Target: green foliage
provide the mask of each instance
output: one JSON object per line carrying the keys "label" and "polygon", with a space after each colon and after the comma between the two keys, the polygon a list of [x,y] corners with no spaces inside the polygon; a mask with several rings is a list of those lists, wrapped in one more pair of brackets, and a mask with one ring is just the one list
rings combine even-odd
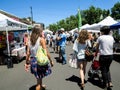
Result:
{"label": "green foliage", "polygon": [[53,31],[57,31],[58,29],[58,28],[57,24],[50,24],[49,27],[49,29]]}
{"label": "green foliage", "polygon": [[118,2],[113,6],[115,7],[111,8],[111,16],[116,19],[120,19],[120,2]]}
{"label": "green foliage", "polygon": [[119,30],[115,30],[113,33],[113,37],[118,40],[120,40],[120,35],[118,31]]}
{"label": "green foliage", "polygon": [[[103,9],[103,10],[99,8],[93,7],[95,6],[90,6],[89,9],[85,10],[82,10],[80,11],[82,20],[82,25],[86,24],[90,24],[97,23],[105,18],[109,15],[110,15],[115,19],[120,19],[120,2],[118,2],[111,8],[111,12],[110,10],[107,10]],[[71,30],[77,27],[78,27],[78,15],[76,11],[76,15],[71,15],[71,16],[66,18],[66,19],[61,20],[54,24],[49,25],[49,29],[53,31],[57,31],[58,29],[63,28],[67,31]]]}
{"label": "green foliage", "polygon": [[100,8],[96,8],[93,6],[92,5],[89,9],[84,11],[84,15],[86,15],[84,17],[87,23],[90,24],[96,23],[100,21],[100,15],[102,14],[102,10]]}

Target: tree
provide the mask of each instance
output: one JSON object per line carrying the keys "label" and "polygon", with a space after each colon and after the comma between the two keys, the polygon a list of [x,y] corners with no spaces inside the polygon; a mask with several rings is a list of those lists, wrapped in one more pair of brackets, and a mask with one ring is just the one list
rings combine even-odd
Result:
{"label": "tree", "polygon": [[115,19],[120,19],[120,2],[117,2],[113,7],[112,9],[111,7],[111,16]]}
{"label": "tree", "polygon": [[49,27],[49,29],[53,31],[57,31],[58,29],[58,28],[57,24],[50,24]]}
{"label": "tree", "polygon": [[105,8],[102,12],[103,19],[110,15],[110,11],[109,10],[105,10]]}
{"label": "tree", "polygon": [[[95,8],[94,6],[91,6],[90,8],[84,11],[84,19],[86,19],[86,20],[88,24],[93,24],[93,23],[96,23],[100,21],[100,17],[102,13],[102,10],[100,8]],[[84,21],[85,21],[85,20]]]}
{"label": "tree", "polygon": [[[100,9],[102,8],[97,8],[93,6],[90,6],[89,9],[85,10],[81,10],[82,25],[86,24],[89,23],[87,24],[92,24],[97,23],[105,18],[110,15],[115,19],[120,19],[120,2],[118,2],[113,6],[115,7],[111,8],[111,11],[109,10],[102,9],[104,10]],[[78,27],[78,14],[74,15],[70,15],[72,16],[65,18],[67,19],[63,19],[59,21],[55,24],[51,25],[50,26],[51,29],[49,30],[53,30],[57,29],[57,30],[61,28],[65,28],[65,30],[69,30],[68,31]]]}
{"label": "tree", "polygon": [[68,30],[71,30],[77,27],[78,25],[78,19],[75,15],[71,15],[69,19],[69,23]]}

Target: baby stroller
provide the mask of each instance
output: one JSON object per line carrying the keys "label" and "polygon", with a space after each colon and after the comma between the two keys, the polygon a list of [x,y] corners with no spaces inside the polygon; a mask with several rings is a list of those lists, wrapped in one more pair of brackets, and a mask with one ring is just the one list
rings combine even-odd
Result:
{"label": "baby stroller", "polygon": [[93,79],[98,78],[101,82],[101,76],[102,78],[101,73],[99,59],[99,55],[98,55],[94,57],[92,61],[92,63],[90,69],[89,68],[88,73],[89,79]]}

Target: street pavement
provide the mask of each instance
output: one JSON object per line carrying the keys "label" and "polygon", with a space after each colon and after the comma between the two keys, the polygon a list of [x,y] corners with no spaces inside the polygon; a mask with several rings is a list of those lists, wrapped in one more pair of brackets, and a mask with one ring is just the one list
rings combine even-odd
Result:
{"label": "street pavement", "polygon": [[[59,56],[57,55],[59,54],[53,53],[51,49],[49,49],[51,56],[54,62],[54,67],[52,67],[52,74],[48,76],[43,79],[43,85],[44,83],[47,87],[46,90],[81,90],[81,89],[78,83],[80,82],[79,73],[79,69],[76,69],[69,67],[68,63],[65,65],[63,65],[55,59]],[[36,82],[36,80],[34,76],[29,72],[25,72],[24,68],[25,60],[24,60],[17,64],[14,64],[14,66],[15,67],[8,69],[6,65],[1,65],[0,68],[0,90],[34,90]],[[111,74],[114,87],[113,86],[112,90],[120,90],[120,63],[115,61],[113,61],[111,65]],[[100,87],[99,81],[97,79],[90,81],[88,78],[87,72],[85,78],[87,81],[85,85],[85,89],[83,90],[104,90],[104,89]],[[72,45],[67,45],[66,49],[67,57],[67,61],[69,58],[69,56],[72,52]],[[87,71],[88,71],[91,65],[91,62],[88,62],[87,67]]]}

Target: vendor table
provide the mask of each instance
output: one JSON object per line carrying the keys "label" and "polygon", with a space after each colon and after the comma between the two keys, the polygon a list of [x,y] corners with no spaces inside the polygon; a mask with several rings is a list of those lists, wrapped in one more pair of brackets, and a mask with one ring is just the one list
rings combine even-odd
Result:
{"label": "vendor table", "polygon": [[11,56],[15,56],[19,59],[23,58],[26,54],[25,50],[25,46],[21,46],[23,47],[13,49],[11,52]]}

